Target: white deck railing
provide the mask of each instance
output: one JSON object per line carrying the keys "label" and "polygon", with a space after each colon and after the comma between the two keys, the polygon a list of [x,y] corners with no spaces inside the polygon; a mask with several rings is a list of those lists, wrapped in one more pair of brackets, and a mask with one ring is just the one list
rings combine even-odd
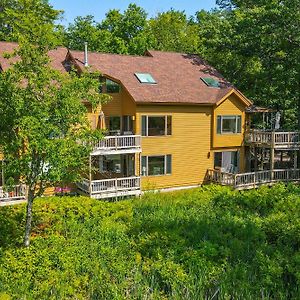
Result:
{"label": "white deck railing", "polygon": [[234,187],[236,189],[246,189],[255,188],[261,185],[266,184],[273,184],[279,182],[291,182],[300,181],[300,169],[285,169],[267,170],[255,172],[242,173],[236,174],[228,173],[213,169],[209,169],[207,172],[207,181],[217,183],[222,185],[226,185]]}
{"label": "white deck railing", "polygon": [[125,135],[123,136],[107,136],[102,139],[94,144],[94,150],[118,150],[122,149],[139,148],[141,147],[141,136],[139,135]]}
{"label": "white deck railing", "polygon": [[258,130],[251,130],[247,132],[246,133],[246,142],[251,143],[265,144],[272,145],[276,146],[276,145],[280,146],[281,145],[291,145],[291,146],[300,144],[300,133],[298,132],[274,132],[276,131],[271,132]]}
{"label": "white deck railing", "polygon": [[0,201],[5,201],[22,199],[26,199],[26,187],[23,185],[17,185],[8,190],[4,189],[1,185],[0,188]]}
{"label": "white deck railing", "polygon": [[128,177],[124,178],[117,178],[111,179],[97,180],[89,182],[90,180],[84,179],[79,183],[77,185],[80,189],[92,196],[95,195],[107,194],[111,193],[117,196],[123,194],[122,192],[131,191],[137,191],[141,189],[141,182],[140,177]]}

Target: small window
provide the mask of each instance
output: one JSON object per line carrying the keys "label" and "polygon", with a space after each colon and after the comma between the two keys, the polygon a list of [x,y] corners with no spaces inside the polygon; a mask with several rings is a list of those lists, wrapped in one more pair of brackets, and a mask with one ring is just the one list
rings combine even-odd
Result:
{"label": "small window", "polygon": [[215,88],[219,88],[220,87],[220,83],[217,79],[209,77],[201,77],[201,79],[207,86]]}
{"label": "small window", "polygon": [[172,161],[172,156],[170,155],[163,155],[159,156],[142,156],[141,161],[141,172],[142,176],[151,176],[164,175],[171,174],[172,170],[172,165],[171,167]]}
{"label": "small window", "polygon": [[217,133],[220,134],[232,134],[241,133],[241,116],[217,116]]}
{"label": "small window", "polygon": [[171,135],[172,133],[172,117],[170,116],[142,116],[142,136],[160,136]]}
{"label": "small window", "polygon": [[144,83],[155,84],[157,83],[154,79],[151,74],[145,73],[135,73],[135,75],[140,82],[140,83]]}
{"label": "small window", "polygon": [[103,77],[101,77],[100,80],[99,92],[102,93],[119,93],[120,91],[120,85],[117,83],[107,78]]}

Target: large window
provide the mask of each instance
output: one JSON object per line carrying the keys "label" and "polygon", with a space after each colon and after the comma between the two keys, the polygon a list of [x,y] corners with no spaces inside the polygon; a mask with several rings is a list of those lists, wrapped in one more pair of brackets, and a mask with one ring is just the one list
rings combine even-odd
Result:
{"label": "large window", "polygon": [[142,136],[158,136],[171,135],[172,133],[172,117],[170,116],[142,116]]}
{"label": "large window", "polygon": [[172,170],[171,164],[172,156],[170,155],[162,155],[160,156],[142,156],[141,166],[142,166],[141,170],[142,176],[151,176],[162,175],[171,174]]}
{"label": "large window", "polygon": [[217,116],[217,133],[220,134],[232,134],[241,133],[241,116]]}

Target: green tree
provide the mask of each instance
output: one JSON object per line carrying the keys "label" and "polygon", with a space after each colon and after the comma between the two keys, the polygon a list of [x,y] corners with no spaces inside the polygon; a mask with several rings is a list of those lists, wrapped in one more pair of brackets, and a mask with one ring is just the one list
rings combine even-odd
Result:
{"label": "green tree", "polygon": [[198,27],[192,20],[188,20],[186,14],[180,11],[171,10],[163,13],[159,13],[157,17],[153,18],[149,21],[151,33],[153,37],[154,41],[154,47],[156,50],[173,51],[190,53],[194,53],[198,51],[199,44]]}
{"label": "green tree", "polygon": [[295,128],[297,118],[300,127],[300,93],[299,89],[300,71],[299,63],[300,47],[300,0],[269,1],[265,0],[256,1],[252,0],[243,1],[235,0],[221,0],[217,2],[221,6],[221,11],[215,11],[211,13],[199,12],[198,19],[201,42],[201,53],[229,79],[258,104],[272,107],[282,111],[284,125],[288,128]]}
{"label": "green tree", "polygon": [[50,68],[48,52],[56,42],[56,36],[53,23],[59,14],[46,1],[38,0],[18,0],[21,10],[5,9],[4,13],[13,28],[11,33],[13,38],[18,41],[18,47],[11,56],[18,56],[18,61],[11,68],[0,74],[0,139],[5,159],[5,171],[8,177],[16,179],[27,186],[28,192],[28,200],[26,212],[26,226],[24,240],[25,246],[29,246],[32,217],[33,200],[42,195],[47,187],[74,182],[80,178],[80,174],[85,168],[90,149],[87,145],[96,137],[100,137],[99,132],[92,132],[86,117],[86,109],[81,100],[86,99],[95,107],[107,100],[107,96],[103,96],[98,93],[99,83],[97,74],[84,73],[80,78],[75,75],[64,75]]}

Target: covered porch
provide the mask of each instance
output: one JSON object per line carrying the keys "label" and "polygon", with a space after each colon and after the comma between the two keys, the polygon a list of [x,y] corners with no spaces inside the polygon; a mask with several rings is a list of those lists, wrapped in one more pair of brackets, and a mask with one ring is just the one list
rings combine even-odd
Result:
{"label": "covered porch", "polygon": [[121,197],[132,196],[139,196],[141,193],[141,180],[137,168],[137,162],[139,158],[139,154],[135,153],[117,153],[119,154],[101,155],[90,155],[90,162],[89,173],[83,181],[77,184],[80,191],[88,195],[92,198],[99,199],[104,199]]}

